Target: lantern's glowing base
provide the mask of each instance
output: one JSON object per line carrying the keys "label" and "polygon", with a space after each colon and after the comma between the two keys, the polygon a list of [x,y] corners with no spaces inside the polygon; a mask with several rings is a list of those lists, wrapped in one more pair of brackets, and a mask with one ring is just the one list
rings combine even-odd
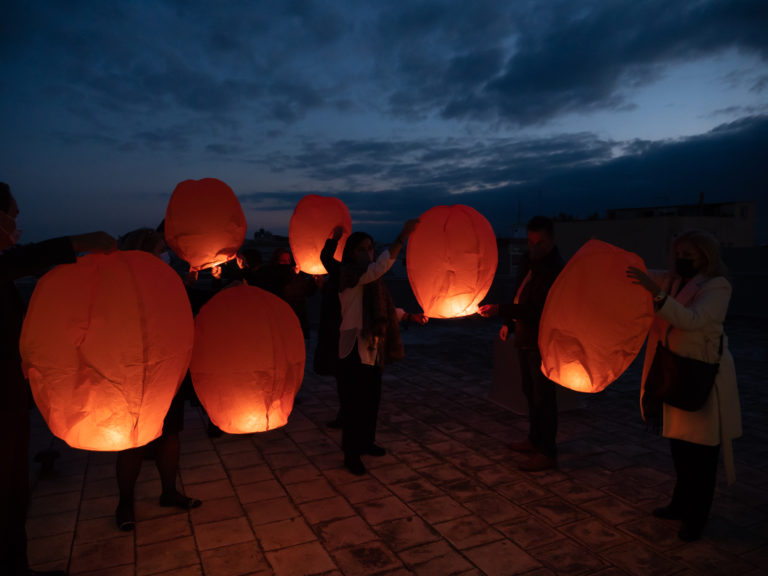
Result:
{"label": "lantern's glowing base", "polygon": [[77,425],[67,430],[51,430],[56,436],[63,440],[72,448],[91,451],[100,451],[113,452],[136,448],[147,444],[161,435],[162,430],[158,429],[154,434],[143,434],[141,438],[136,438],[136,427],[123,425],[105,426],[92,423],[84,423],[81,425]]}
{"label": "lantern's glowing base", "polygon": [[435,303],[429,310],[425,311],[425,315],[430,318],[447,319],[465,317],[478,313],[478,305],[476,299],[467,304],[467,298],[452,298]]}
{"label": "lantern's glowing base", "polygon": [[593,387],[592,380],[580,362],[571,362],[560,367],[559,371],[548,374],[542,363],[542,371],[548,378],[562,386],[578,392],[596,392]]}
{"label": "lantern's glowing base", "polygon": [[281,409],[271,410],[267,415],[263,406],[258,407],[243,407],[237,414],[230,414],[226,421],[220,421],[216,417],[209,415],[213,423],[222,430],[229,434],[248,434],[269,431],[286,425],[291,411],[290,408],[286,414]]}
{"label": "lantern's glowing base", "polygon": [[203,270],[207,270],[218,266],[222,266],[236,258],[236,253],[232,252],[226,254],[221,254],[208,258],[203,263],[196,266],[190,266],[190,272],[199,272]]}
{"label": "lantern's glowing base", "polygon": [[307,274],[318,276],[321,276],[327,274],[325,267],[318,261],[316,262],[308,262],[310,263],[302,262],[300,266],[301,271]]}

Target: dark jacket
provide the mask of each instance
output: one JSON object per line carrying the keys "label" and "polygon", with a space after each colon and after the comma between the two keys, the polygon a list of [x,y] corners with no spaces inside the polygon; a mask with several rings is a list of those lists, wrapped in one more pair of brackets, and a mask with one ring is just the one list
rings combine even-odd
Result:
{"label": "dark jacket", "polygon": [[315,293],[317,287],[312,276],[303,272],[298,272],[290,265],[268,264],[258,269],[251,278],[255,285],[276,295],[288,303],[300,321],[303,334],[305,339],[310,338],[309,318],[306,299]]}
{"label": "dark jacket", "polygon": [[[514,292],[510,302],[500,305],[499,313],[503,318],[506,325],[515,330],[515,346],[519,348],[538,348],[538,340],[539,324],[548,292],[560,272],[564,266],[564,262],[556,246],[550,253],[540,260],[535,261],[525,258],[520,266]],[[517,304],[513,303],[514,297],[530,270],[531,278],[524,287]]]}
{"label": "dark jacket", "polygon": [[322,290],[321,311],[318,329],[318,340],[315,352],[313,370],[320,375],[335,375],[339,348],[339,329],[341,321],[341,308],[339,296],[340,268],[340,262],[334,259],[334,254],[338,244],[336,240],[328,239],[325,243],[320,255],[321,261],[327,272],[328,276]]}
{"label": "dark jacket", "polygon": [[76,258],[70,239],[65,237],[32,244],[14,246],[0,253],[0,412],[27,410],[29,406],[29,388],[22,372],[19,345],[22,324],[25,311],[25,305],[14,283],[16,279],[28,276],[41,274],[56,264],[75,262]]}

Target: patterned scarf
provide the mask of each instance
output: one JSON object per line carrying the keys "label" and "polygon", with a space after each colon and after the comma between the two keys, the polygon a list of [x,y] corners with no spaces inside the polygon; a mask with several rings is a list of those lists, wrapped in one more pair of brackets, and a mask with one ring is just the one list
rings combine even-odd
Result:
{"label": "patterned scarf", "polygon": [[369,349],[377,348],[377,362],[382,366],[404,358],[404,352],[395,307],[390,294],[381,278],[364,286],[363,301],[363,326],[360,339],[368,343]]}

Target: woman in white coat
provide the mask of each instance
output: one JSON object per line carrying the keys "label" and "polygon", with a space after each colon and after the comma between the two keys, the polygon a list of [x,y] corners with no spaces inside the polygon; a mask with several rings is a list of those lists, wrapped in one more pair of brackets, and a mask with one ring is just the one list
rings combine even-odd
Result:
{"label": "woman in white coat", "polygon": [[723,328],[731,293],[731,285],[725,277],[726,270],[721,258],[719,243],[710,233],[699,231],[687,231],[676,237],[672,246],[673,268],[669,273],[649,275],[634,267],[627,269],[627,276],[647,290],[654,298],[656,316],[648,337],[641,387],[641,399],[645,389],[645,383],[659,340],[666,344],[671,351],[679,355],[713,363],[719,362],[719,369],[712,389],[702,408],[696,411],[685,411],[663,403],[662,435],[669,439],[676,475],[676,483],[670,503],[653,511],[654,516],[683,521],[678,536],[685,541],[698,540],[708,517],[715,490],[720,447],[729,484],[735,480],[731,441],[741,435],[741,412],[734,363]]}

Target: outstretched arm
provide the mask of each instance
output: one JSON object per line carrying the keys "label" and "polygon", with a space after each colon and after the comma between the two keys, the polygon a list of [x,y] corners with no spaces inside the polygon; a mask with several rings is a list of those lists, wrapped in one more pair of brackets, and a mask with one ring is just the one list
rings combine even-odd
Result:
{"label": "outstretched arm", "polygon": [[103,232],[93,233],[52,239],[37,243],[14,246],[0,253],[0,277],[3,281],[12,280],[26,276],[41,274],[51,267],[59,264],[75,262],[77,252],[102,252],[111,250],[116,247],[116,242],[113,237]]}
{"label": "outstretched arm", "polygon": [[390,258],[394,260],[398,255],[411,233],[418,227],[419,221],[418,219],[411,219],[406,221],[402,229],[396,238],[394,242],[390,245],[389,250]]}

